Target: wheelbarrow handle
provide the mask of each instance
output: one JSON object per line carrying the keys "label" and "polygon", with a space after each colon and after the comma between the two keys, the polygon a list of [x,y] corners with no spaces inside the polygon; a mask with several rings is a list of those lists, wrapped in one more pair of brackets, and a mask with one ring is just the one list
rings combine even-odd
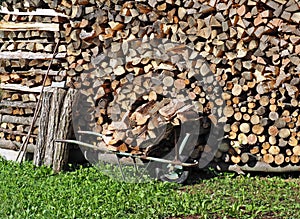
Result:
{"label": "wheelbarrow handle", "polygon": [[138,155],[130,154],[132,153],[118,152],[114,152],[109,150],[105,148],[101,148],[87,143],[75,140],[69,140],[58,139],[54,140],[57,142],[70,143],[77,144],[81,146],[93,149],[101,152],[114,154],[117,155],[132,157],[137,158],[144,160],[154,161],[158,162],[171,164],[175,165],[179,165],[185,167],[193,167],[198,165],[198,163],[197,161],[193,163],[183,163],[179,161],[170,160],[159,158]]}

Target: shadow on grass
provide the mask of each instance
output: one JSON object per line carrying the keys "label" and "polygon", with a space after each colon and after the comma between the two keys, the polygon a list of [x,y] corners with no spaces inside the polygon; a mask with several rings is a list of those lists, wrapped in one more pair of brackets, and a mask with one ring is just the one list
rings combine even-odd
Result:
{"label": "shadow on grass", "polygon": [[[191,168],[191,173],[188,179],[184,185],[192,185],[201,183],[201,181],[204,181],[209,179],[222,177],[224,174],[228,174],[231,173],[233,178],[238,177],[236,176],[242,175],[235,172],[229,171],[218,171],[212,168],[208,168],[204,169],[193,168],[192,170]],[[245,174],[249,177],[257,177],[266,178],[279,177],[286,180],[299,179],[300,177],[300,172],[285,172],[281,173],[263,172],[258,172],[252,171],[254,172],[245,172]]]}

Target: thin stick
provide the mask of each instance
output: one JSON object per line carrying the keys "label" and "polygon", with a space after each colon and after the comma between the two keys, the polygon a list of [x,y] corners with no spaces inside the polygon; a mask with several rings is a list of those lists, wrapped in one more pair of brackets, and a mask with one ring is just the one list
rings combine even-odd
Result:
{"label": "thin stick", "polygon": [[[53,51],[51,60],[46,73],[44,77],[42,87],[40,93],[40,97],[38,100],[34,114],[33,119],[28,132],[25,140],[20,148],[17,156],[16,161],[18,161],[21,155],[21,159],[20,162],[21,164],[23,160],[28,146],[28,142],[33,128],[35,122],[38,116],[41,106],[42,98],[42,94],[43,94],[47,78],[49,74],[53,61],[55,57],[56,53],[60,40],[58,40]],[[24,153],[21,152],[24,151]]]}

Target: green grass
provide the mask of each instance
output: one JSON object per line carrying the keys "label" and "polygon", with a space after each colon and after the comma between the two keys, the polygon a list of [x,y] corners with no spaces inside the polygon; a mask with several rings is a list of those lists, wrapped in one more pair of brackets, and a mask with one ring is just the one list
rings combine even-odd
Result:
{"label": "green grass", "polygon": [[37,168],[28,163],[20,165],[5,161],[0,161],[0,218],[132,218],[182,218],[187,215],[195,215],[201,218],[299,218],[300,214],[299,186],[300,180],[280,177],[262,177],[238,176],[228,173],[210,179],[200,180],[194,185],[184,186],[159,182],[149,182],[142,184],[133,184],[113,181],[94,168],[81,168],[75,171],[57,174],[53,174],[51,170],[45,167]]}

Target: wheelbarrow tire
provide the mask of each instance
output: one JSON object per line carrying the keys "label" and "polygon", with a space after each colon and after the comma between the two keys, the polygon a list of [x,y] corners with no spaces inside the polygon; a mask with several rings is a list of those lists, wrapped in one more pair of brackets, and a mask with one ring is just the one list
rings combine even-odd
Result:
{"label": "wheelbarrow tire", "polygon": [[164,174],[160,176],[160,180],[162,180],[164,182],[176,183],[181,184],[185,183],[188,178],[190,174],[190,171],[188,170],[186,170],[182,172],[178,178],[174,179],[168,177],[168,175]]}
{"label": "wheelbarrow tire", "polygon": [[183,184],[188,178],[190,174],[190,169],[182,169],[178,172],[176,172],[177,176],[175,175],[177,177],[170,177],[173,176],[168,172],[167,171],[167,166],[166,164],[154,162],[149,166],[149,172],[148,172],[152,178],[155,178],[164,182],[176,183]]}

